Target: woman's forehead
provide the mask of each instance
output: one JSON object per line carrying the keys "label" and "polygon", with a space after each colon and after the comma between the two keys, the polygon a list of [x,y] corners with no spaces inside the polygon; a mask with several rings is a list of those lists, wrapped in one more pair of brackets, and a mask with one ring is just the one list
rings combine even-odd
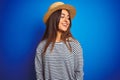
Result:
{"label": "woman's forehead", "polygon": [[69,14],[68,10],[64,9],[63,8],[61,13],[64,15],[69,15]]}

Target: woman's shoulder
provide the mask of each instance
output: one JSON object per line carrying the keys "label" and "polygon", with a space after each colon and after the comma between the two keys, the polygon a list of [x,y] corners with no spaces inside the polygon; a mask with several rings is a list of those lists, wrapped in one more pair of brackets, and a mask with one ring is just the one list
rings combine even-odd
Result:
{"label": "woman's shoulder", "polygon": [[41,49],[45,46],[46,40],[41,40],[43,41],[40,41],[37,47],[37,49]]}
{"label": "woman's shoulder", "polygon": [[68,40],[66,41],[72,42],[76,44],[80,43],[79,42],[78,40],[72,37],[70,37],[66,39]]}
{"label": "woman's shoulder", "polygon": [[70,37],[68,39],[71,45],[77,47],[79,46],[80,48],[81,46],[80,42],[76,39],[71,37]]}
{"label": "woman's shoulder", "polygon": [[72,51],[76,56],[76,54],[80,54],[81,55],[82,54],[82,50],[83,50],[81,45],[79,41],[78,40],[74,38],[70,38],[71,42],[70,40],[71,49],[72,47]]}

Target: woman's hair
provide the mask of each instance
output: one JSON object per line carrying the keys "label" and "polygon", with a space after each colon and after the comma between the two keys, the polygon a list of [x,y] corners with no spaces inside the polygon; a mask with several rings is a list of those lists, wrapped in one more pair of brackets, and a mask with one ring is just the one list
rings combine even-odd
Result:
{"label": "woman's hair", "polygon": [[[59,30],[58,27],[61,15],[62,9],[61,9],[59,10],[58,10],[51,14],[49,18],[46,23],[46,29],[44,35],[42,39],[43,40],[41,41],[46,40],[46,43],[44,47],[43,53],[44,55],[50,43],[52,42],[51,52],[53,50],[57,35],[57,31]],[[69,37],[73,38],[71,32],[70,33],[71,23],[71,18],[69,18],[70,22],[70,24],[67,30],[68,31],[62,32],[61,39],[66,45],[71,52],[71,47],[69,41]],[[68,10],[67,10],[69,14],[70,14]],[[66,42],[67,40],[68,44]]]}

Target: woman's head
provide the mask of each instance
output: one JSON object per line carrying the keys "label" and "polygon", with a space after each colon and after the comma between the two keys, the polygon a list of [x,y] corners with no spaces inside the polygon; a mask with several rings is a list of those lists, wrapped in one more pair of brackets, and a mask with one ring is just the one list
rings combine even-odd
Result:
{"label": "woman's head", "polygon": [[54,41],[55,41],[57,34],[58,30],[60,32],[62,32],[62,34],[61,39],[64,40],[68,37],[72,36],[71,35],[70,31],[71,23],[71,19],[75,16],[76,12],[75,8],[73,6],[66,4],[65,4],[62,2],[56,2],[52,4],[49,8],[43,19],[45,24],[46,24],[46,29],[45,34],[43,38],[44,39],[49,39],[49,38],[53,40]]}
{"label": "woman's head", "polygon": [[62,35],[66,36],[64,35],[66,35],[67,38],[69,33],[70,34],[71,34],[70,31],[71,24],[71,20],[69,10],[61,9],[59,10],[58,10],[51,14],[50,16],[46,22],[46,29],[44,37],[44,39],[49,39],[49,38],[53,40],[53,42],[56,38],[57,34],[58,31],[62,33]]}

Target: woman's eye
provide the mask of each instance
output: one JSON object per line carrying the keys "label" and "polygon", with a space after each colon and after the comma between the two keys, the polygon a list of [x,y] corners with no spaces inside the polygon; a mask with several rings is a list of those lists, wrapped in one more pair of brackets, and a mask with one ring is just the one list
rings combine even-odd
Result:
{"label": "woman's eye", "polygon": [[61,18],[64,18],[64,16],[61,16]]}
{"label": "woman's eye", "polygon": [[68,16],[65,17],[65,15],[61,15],[61,18],[65,18],[69,20],[71,18]]}

